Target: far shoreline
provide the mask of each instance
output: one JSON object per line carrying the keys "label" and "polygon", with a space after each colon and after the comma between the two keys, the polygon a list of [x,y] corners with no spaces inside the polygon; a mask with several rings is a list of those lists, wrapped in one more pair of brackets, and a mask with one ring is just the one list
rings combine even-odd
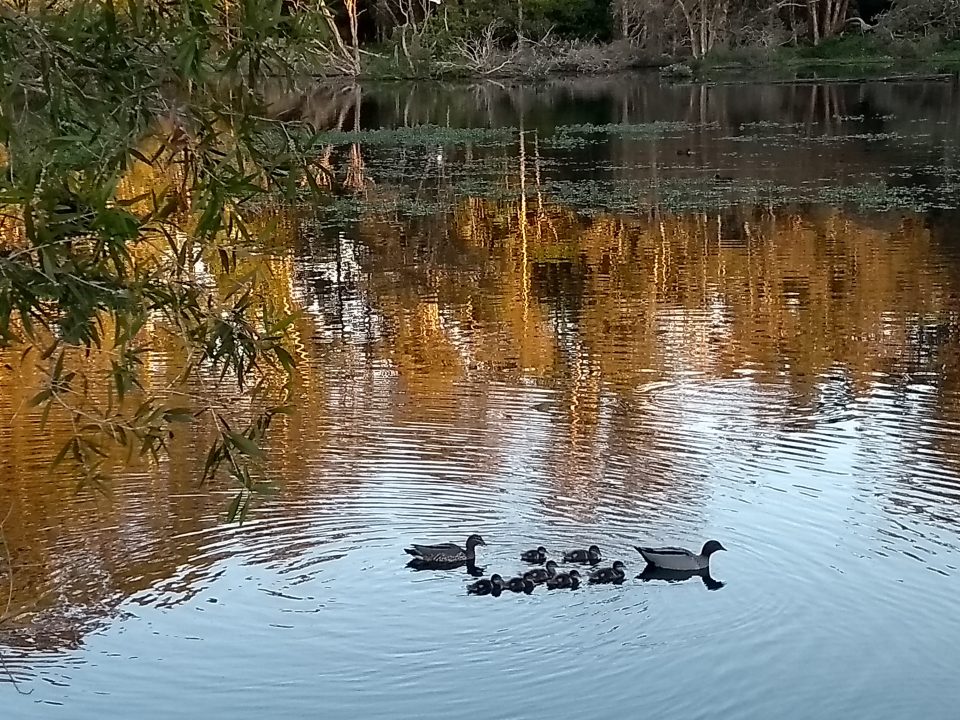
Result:
{"label": "far shoreline", "polygon": [[410,82],[444,81],[541,82],[565,79],[644,74],[655,75],[668,82],[799,82],[925,80],[945,80],[960,73],[960,43],[944,43],[922,56],[903,50],[914,46],[902,45],[895,49],[878,42],[863,43],[861,38],[844,36],[817,46],[717,50],[704,58],[654,56],[620,42],[577,46],[566,50],[564,56],[534,46],[504,50],[505,54],[516,54],[517,60],[500,60],[490,69],[427,61],[413,70],[396,58],[370,50],[364,51],[364,60],[358,73],[339,72],[331,66],[304,68],[304,74],[317,78],[353,80],[359,82]]}

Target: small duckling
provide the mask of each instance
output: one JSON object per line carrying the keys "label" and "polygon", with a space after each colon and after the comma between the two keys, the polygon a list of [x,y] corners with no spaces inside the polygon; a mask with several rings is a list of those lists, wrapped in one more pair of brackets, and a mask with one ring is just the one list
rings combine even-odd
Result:
{"label": "small duckling", "polygon": [[714,177],[714,181],[720,183],[731,183],[735,180],[732,176],[722,175],[720,173],[716,173]]}
{"label": "small duckling", "polygon": [[572,570],[568,573],[558,573],[555,577],[548,580],[546,584],[548,589],[577,589],[581,581],[581,576],[577,570]]}
{"label": "small duckling", "polygon": [[545,582],[557,575],[557,563],[554,561],[547,561],[545,569],[541,568],[532,569],[523,574],[523,578],[530,580],[535,584],[540,584]]}
{"label": "small duckling", "polygon": [[467,594],[480,595],[486,595],[490,594],[495,596],[499,596],[503,589],[505,584],[502,578],[499,574],[494,574],[488,579],[481,579],[467,586]]}
{"label": "small duckling", "polygon": [[602,560],[601,552],[599,547],[595,545],[591,545],[587,550],[578,549],[564,553],[563,558],[565,562],[579,563],[595,565]]}
{"label": "small duckling", "polygon": [[599,569],[590,575],[589,582],[592,584],[619,584],[623,582],[625,578],[625,567],[624,563],[620,561],[615,561],[612,567]]}
{"label": "small duckling", "polygon": [[536,586],[533,581],[527,578],[519,577],[514,577],[509,580],[506,588],[515,593],[523,592],[526,594],[531,594]]}
{"label": "small duckling", "polygon": [[522,553],[520,557],[522,561],[537,564],[543,564],[546,560],[546,547],[540,546],[535,550],[529,550]]}
{"label": "small duckling", "polygon": [[681,148],[676,151],[677,156],[692,156],[695,154],[693,150],[689,148]]}

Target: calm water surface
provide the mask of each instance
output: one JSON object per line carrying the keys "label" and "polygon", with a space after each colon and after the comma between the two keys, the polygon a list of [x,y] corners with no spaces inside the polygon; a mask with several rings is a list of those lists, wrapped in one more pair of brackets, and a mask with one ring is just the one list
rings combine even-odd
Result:
{"label": "calm water surface", "polygon": [[[0,373],[0,509],[13,571],[12,620],[0,627],[2,718],[207,717],[452,718],[850,718],[957,717],[960,652],[960,212],[960,90],[952,83],[675,87],[621,80],[536,88],[393,88],[350,92],[334,112],[322,92],[294,99],[318,125],[347,133],[325,159],[358,192],[319,208],[263,210],[280,221],[271,266],[292,309],[301,309],[299,412],[277,427],[267,473],[280,487],[241,528],[223,523],[230,487],[197,487],[205,440],[182,436],[160,467],[122,470],[109,497],[75,491],[74,481],[45,471],[64,427],[42,433],[24,401],[36,392],[39,375],[12,357]],[[623,585],[485,599],[465,596],[466,572],[414,572],[404,567],[407,542],[462,540],[475,530],[488,540],[479,560],[488,572],[515,573],[520,550],[542,543],[554,553],[595,542],[631,571]],[[642,582],[634,543],[697,545],[712,536],[729,548],[712,563],[718,591],[700,582]],[[150,356],[151,376],[162,380],[179,360],[159,346]],[[362,133],[431,123],[417,135]]]}

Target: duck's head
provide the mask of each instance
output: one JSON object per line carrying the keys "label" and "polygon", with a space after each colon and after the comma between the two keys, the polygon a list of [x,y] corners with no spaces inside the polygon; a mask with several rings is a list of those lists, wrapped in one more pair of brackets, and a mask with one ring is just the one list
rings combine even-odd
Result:
{"label": "duck's head", "polygon": [[568,576],[573,580],[579,581],[581,577],[580,573],[576,570],[574,568],[574,570],[569,571]]}
{"label": "duck's head", "polygon": [[535,588],[535,584],[532,580],[528,579],[523,579],[523,591],[527,594],[531,594]]}
{"label": "duck's head", "polygon": [[496,587],[501,588],[505,586],[505,582],[502,577],[498,574],[492,574],[490,578],[491,584]]}
{"label": "duck's head", "polygon": [[707,557],[718,551],[724,551],[726,550],[720,542],[715,540],[708,540],[703,546],[701,553],[702,556]]}
{"label": "duck's head", "polygon": [[600,556],[601,554],[600,548],[596,545],[592,545],[588,548],[588,552],[593,555]]}
{"label": "duck's head", "polygon": [[486,544],[482,537],[478,534],[472,534],[467,538],[466,545],[468,550],[473,548],[479,545],[485,546]]}
{"label": "duck's head", "polygon": [[551,560],[545,564],[545,568],[550,575],[552,575],[556,573],[558,566],[556,562]]}
{"label": "duck's head", "polygon": [[621,561],[617,561],[613,563],[612,568],[613,570],[622,572],[625,570],[625,566],[623,562]]}
{"label": "duck's head", "polygon": [[543,555],[545,555],[547,551],[545,547],[540,545],[537,549],[537,553]]}

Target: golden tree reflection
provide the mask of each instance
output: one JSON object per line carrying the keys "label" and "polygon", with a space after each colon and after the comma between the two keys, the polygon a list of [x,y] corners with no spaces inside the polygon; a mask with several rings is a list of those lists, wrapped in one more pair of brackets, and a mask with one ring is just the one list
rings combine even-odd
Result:
{"label": "golden tree reflection", "polygon": [[[375,163],[361,144],[325,148],[315,160],[316,183],[366,199],[355,221],[330,222],[322,209],[266,205],[246,221],[270,242],[252,249],[225,232],[222,246],[241,250],[234,274],[257,273],[262,303],[298,316],[292,340],[299,363],[295,414],[277,419],[266,473],[280,482],[283,501],[270,506],[271,519],[294,526],[327,505],[335,515],[345,497],[359,489],[383,455],[386,433],[410,428],[409,443],[430,433],[430,453],[443,482],[483,483],[509,465],[509,442],[520,427],[528,430],[562,513],[580,519],[596,515],[612,449],[619,449],[644,473],[631,473],[620,490],[632,503],[670,497],[696,509],[703,474],[672,472],[679,452],[703,463],[716,450],[709,437],[679,440],[670,427],[676,413],[697,414],[696,394],[730,386],[733,410],[759,412],[740,398],[754,393],[780,407],[762,418],[771,436],[815,424],[824,405],[870,399],[880,383],[904,387],[912,376],[928,373],[937,393],[924,411],[939,428],[960,424],[960,356],[955,326],[960,283],[952,215],[863,214],[828,206],[740,204],[718,210],[678,213],[638,200],[635,213],[587,213],[553,199],[543,183],[546,162],[540,130],[526,125],[496,157],[496,182],[508,199],[457,196],[442,156],[412,183],[438,203],[436,212],[412,217],[398,209],[403,189],[378,181]],[[0,517],[13,508],[4,531],[13,571],[12,617],[0,629],[0,644],[68,647],[127,599],[166,593],[170,602],[196,593],[223,554],[209,536],[224,514],[221,486],[197,486],[209,426],[178,436],[159,467],[127,466],[120,455],[110,461],[126,469],[110,497],[76,491],[70,477],[48,474],[47,465],[67,435],[66,418],[52,415],[44,430],[28,405],[43,376],[14,350],[0,358]],[[170,163],[134,164],[119,193],[136,199],[150,189],[178,198],[178,216],[185,227],[196,220],[173,129],[161,125],[144,143],[143,154],[169,153]],[[176,338],[154,326],[146,342],[147,383],[189,395],[194,388],[172,387],[186,359]],[[359,93],[346,93],[334,109],[298,103],[296,112],[338,129],[359,127]],[[700,87],[683,110],[708,120],[733,114],[731,96]],[[649,170],[650,148],[612,141],[622,179]],[[801,95],[804,119],[839,111],[844,97]],[[945,466],[960,469],[960,447],[952,433],[930,431]],[[244,398],[206,378],[224,411],[238,417],[251,412]],[[223,295],[232,279],[210,256],[196,266]],[[397,110],[410,125],[431,119],[412,92]],[[250,554],[259,562],[281,562],[296,549],[282,543]],[[626,120],[656,101],[631,95],[617,105]],[[109,356],[78,357],[95,385]],[[466,443],[483,449],[461,473]],[[10,227],[0,224],[4,245],[20,242]],[[522,394],[532,388],[548,399],[539,406]],[[469,161],[485,152],[471,147],[462,151]],[[657,405],[663,388],[671,391],[669,404]],[[748,443],[731,432],[725,443]],[[166,251],[159,242],[144,253]]]}

